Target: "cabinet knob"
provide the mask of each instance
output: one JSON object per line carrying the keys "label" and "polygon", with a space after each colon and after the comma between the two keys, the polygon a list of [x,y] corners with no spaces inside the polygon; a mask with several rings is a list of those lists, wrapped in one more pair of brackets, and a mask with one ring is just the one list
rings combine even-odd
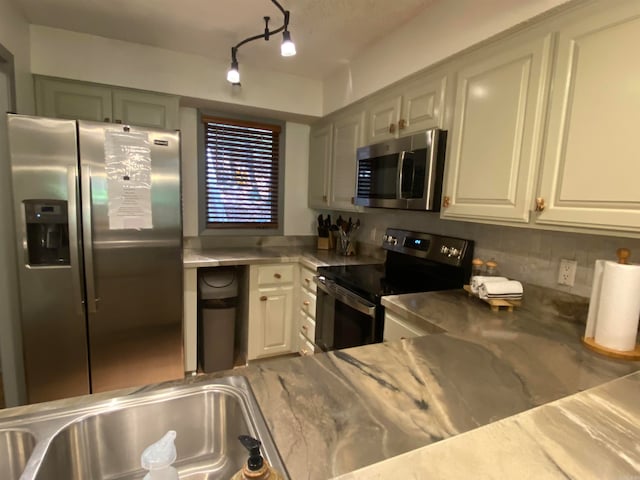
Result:
{"label": "cabinet knob", "polygon": [[323,195],[322,199],[324,201],[322,202],[327,202],[328,198],[327,195]]}
{"label": "cabinet knob", "polygon": [[274,273],[274,278],[279,279],[281,279],[281,274],[279,273]]}
{"label": "cabinet knob", "polygon": [[400,119],[398,123],[398,127],[401,131],[402,130],[406,128],[406,120],[404,119]]}
{"label": "cabinet knob", "polygon": [[260,301],[267,301],[268,297],[266,296],[261,296],[260,299]]}
{"label": "cabinet knob", "polygon": [[310,279],[308,278],[306,278],[304,279],[305,283],[309,284],[310,283]]}
{"label": "cabinet knob", "polygon": [[308,326],[306,325],[302,325],[301,329],[306,332],[307,330],[308,332]]}
{"label": "cabinet knob", "polygon": [[305,349],[303,347],[300,351],[301,355],[303,356],[307,356],[309,352]]}
{"label": "cabinet knob", "polygon": [[310,304],[310,302],[306,300],[304,302],[303,300],[303,305],[305,306],[309,306]]}
{"label": "cabinet knob", "polygon": [[389,125],[389,133],[395,133],[395,123],[394,125],[393,123]]}
{"label": "cabinet knob", "polygon": [[542,212],[545,208],[545,202],[543,198],[542,197],[538,197],[535,201],[536,202],[535,211]]}
{"label": "cabinet knob", "polygon": [[449,196],[445,196],[443,197],[442,206],[446,208],[450,206],[450,198]]}

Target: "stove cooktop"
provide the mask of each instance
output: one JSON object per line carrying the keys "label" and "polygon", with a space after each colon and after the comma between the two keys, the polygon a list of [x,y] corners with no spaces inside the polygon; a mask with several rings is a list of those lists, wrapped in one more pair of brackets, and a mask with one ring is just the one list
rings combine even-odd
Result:
{"label": "stove cooktop", "polygon": [[382,245],[387,251],[385,264],[373,264],[319,267],[317,273],[373,303],[379,304],[382,296],[389,295],[461,288],[469,278],[473,241],[416,232],[388,229]]}

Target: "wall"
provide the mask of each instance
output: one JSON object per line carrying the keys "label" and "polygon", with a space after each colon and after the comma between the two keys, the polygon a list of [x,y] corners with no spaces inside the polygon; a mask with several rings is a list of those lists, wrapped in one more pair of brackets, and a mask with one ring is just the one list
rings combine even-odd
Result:
{"label": "wall", "polygon": [[[9,92],[9,79],[6,73],[0,71],[0,148],[0,362],[6,402],[7,406],[21,405],[26,397],[21,346],[21,338],[18,283],[17,278],[13,208],[11,194],[11,179],[6,134],[6,118],[3,113],[10,109]],[[0,0],[0,44],[14,55],[15,82],[17,110],[22,113],[32,113],[33,105],[33,91],[29,69],[30,48],[28,24],[19,12],[6,0]]]}
{"label": "wall", "polygon": [[[306,201],[300,201],[307,198],[309,126],[293,122],[286,122],[285,145],[285,173],[284,183],[285,187],[284,208],[284,234],[288,236],[305,235],[313,235],[314,213],[306,205]],[[195,237],[199,236],[198,225],[198,166],[197,125],[198,117],[197,110],[193,108],[181,107],[180,116],[182,140],[182,160],[183,236],[188,237]]]}
{"label": "wall", "polygon": [[530,0],[526,1],[510,0],[435,0],[430,7],[394,32],[373,44],[326,78],[323,84],[323,110],[326,115],[399,80],[423,69],[475,44],[545,11],[567,2],[567,0]]}
{"label": "wall", "polygon": [[[567,292],[585,297],[590,297],[595,259],[602,258],[616,260],[615,252],[617,248],[626,247],[632,251],[631,262],[636,263],[640,261],[640,239],[634,239],[503,226],[476,223],[441,220],[438,213],[433,213],[377,209],[368,209],[367,213],[346,214],[354,218],[360,218],[362,225],[355,240],[367,243],[359,249],[381,246],[385,228],[392,227],[459,237],[475,240],[474,256],[486,261],[492,259],[496,261],[501,274],[514,279]],[[558,285],[557,280],[560,259],[576,260],[578,265],[574,287]]]}
{"label": "wall", "polygon": [[320,81],[297,76],[253,68],[249,65],[241,65],[243,88],[234,87],[226,81],[226,72],[229,67],[229,62],[144,45],[42,26],[31,25],[31,67],[33,73],[167,93],[209,101],[228,103],[315,117],[322,116],[322,86]]}
{"label": "wall", "polygon": [[22,15],[13,5],[10,0],[0,0],[0,43],[14,55],[16,83],[16,97],[18,113],[32,114],[34,110],[33,95],[33,87],[30,70],[30,42],[29,25],[26,20]]}

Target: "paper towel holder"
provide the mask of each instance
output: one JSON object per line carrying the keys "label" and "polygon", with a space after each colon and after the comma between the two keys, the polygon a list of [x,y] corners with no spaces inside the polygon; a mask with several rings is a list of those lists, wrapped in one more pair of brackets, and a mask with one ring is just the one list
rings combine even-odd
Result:
{"label": "paper towel holder", "polygon": [[[635,349],[627,351],[622,351],[609,348],[598,344],[593,337],[582,337],[583,344],[589,349],[598,353],[614,358],[628,360],[640,360],[640,345],[636,344]],[[620,264],[628,264],[628,259],[631,253],[629,249],[625,248],[618,248],[616,251],[616,255]]]}

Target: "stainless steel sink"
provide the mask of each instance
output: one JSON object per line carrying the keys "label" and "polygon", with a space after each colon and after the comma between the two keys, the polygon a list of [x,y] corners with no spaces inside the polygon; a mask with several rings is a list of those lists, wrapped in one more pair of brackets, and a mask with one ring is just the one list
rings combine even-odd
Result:
{"label": "stainless steel sink", "polygon": [[36,439],[33,434],[28,431],[22,430],[11,430],[0,430],[0,466],[5,471],[1,478],[5,478],[11,480],[18,479],[25,467],[28,459],[32,452],[36,443]]}
{"label": "stainless steel sink", "polygon": [[[241,468],[247,457],[247,453],[237,440],[239,435],[246,434],[259,438],[263,444],[262,451],[266,459],[286,476],[286,471],[247,380],[243,377],[228,377],[207,382],[142,393],[113,399],[85,406],[81,409],[50,412],[38,418],[18,418],[21,430],[0,430],[12,433],[23,433],[24,437],[7,437],[7,442],[22,443],[22,449],[11,447],[6,449],[16,464],[16,473],[24,469],[20,480],[141,479],[145,472],[140,466],[140,455],[145,448],[159,439],[169,430],[177,431],[176,446],[178,456],[175,464],[181,479],[197,480],[206,479],[228,479]],[[0,471],[0,478],[19,478],[15,475],[6,477]],[[25,451],[22,457],[12,452]],[[0,469],[5,464],[0,458]],[[0,429],[7,428],[0,422]]]}

